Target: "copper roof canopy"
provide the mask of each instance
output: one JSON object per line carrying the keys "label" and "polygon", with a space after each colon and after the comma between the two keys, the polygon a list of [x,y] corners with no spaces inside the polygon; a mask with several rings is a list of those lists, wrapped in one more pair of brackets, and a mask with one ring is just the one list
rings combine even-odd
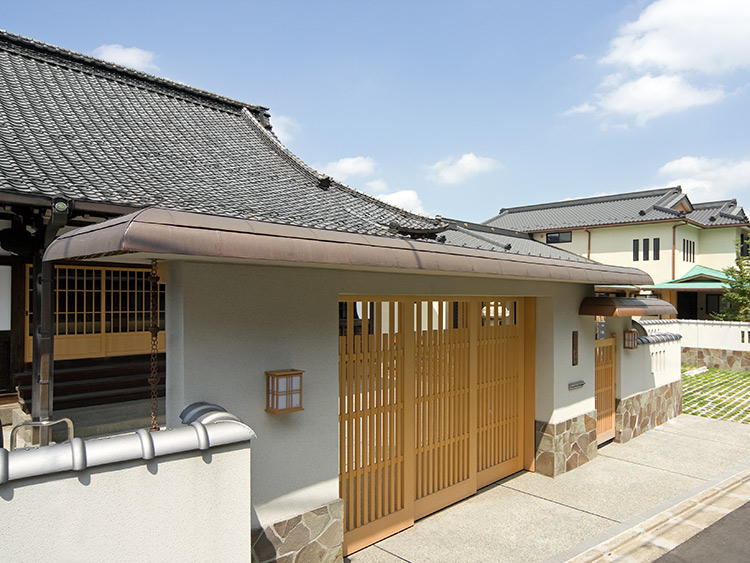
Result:
{"label": "copper roof canopy", "polygon": [[439,273],[531,278],[594,284],[652,284],[651,276],[635,268],[603,265],[593,262],[582,262],[470,248],[392,237],[358,234],[156,208],[148,208],[128,215],[78,229],[62,235],[50,245],[45,254],[46,261],[86,260],[116,256],[120,259],[143,262],[153,258],[169,256],[179,260],[194,259],[210,259],[290,263],[311,266],[401,270]]}
{"label": "copper roof canopy", "polygon": [[674,306],[667,302],[659,299],[645,299],[614,297],[587,297],[582,302],[579,309],[579,315],[619,317],[633,316],[676,315],[677,311]]}

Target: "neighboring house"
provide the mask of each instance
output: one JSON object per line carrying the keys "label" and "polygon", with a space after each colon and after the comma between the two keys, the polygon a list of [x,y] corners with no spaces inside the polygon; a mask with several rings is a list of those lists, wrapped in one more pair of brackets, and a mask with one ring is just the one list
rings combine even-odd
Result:
{"label": "neighboring house", "polygon": [[[679,369],[652,369],[654,357],[667,367],[668,349],[655,350],[647,340],[638,349],[625,349],[625,332],[632,336],[630,315],[673,312],[665,302],[594,298],[596,284],[651,285],[654,280],[638,268],[600,264],[509,230],[416,215],[389,205],[315,172],[289,152],[271,132],[266,110],[156,78],[3,32],[0,36],[0,196],[3,202],[5,265],[12,268],[11,331],[16,343],[28,335],[23,306],[29,293],[42,295],[35,317],[46,319],[55,296],[57,337],[68,337],[104,371],[108,360],[84,349],[90,330],[103,332],[105,343],[123,322],[139,338],[150,311],[136,292],[145,291],[146,281],[136,276],[122,288],[121,276],[102,271],[145,271],[156,261],[164,279],[167,425],[177,427],[182,409],[196,401],[208,401],[229,409],[258,433],[252,451],[254,558],[260,562],[304,550],[306,558],[323,560],[325,549],[353,551],[516,471],[527,469],[555,477],[595,457],[598,444],[613,437],[623,442],[681,412]],[[58,286],[28,289],[26,267],[33,259],[39,268],[58,267]],[[606,315],[606,342],[594,340],[596,315]],[[34,348],[43,376],[51,358]],[[87,273],[73,283],[64,268],[80,269]],[[602,391],[599,373],[611,378]]]}
{"label": "neighboring house", "polygon": [[721,270],[734,264],[738,242],[743,241],[742,252],[747,253],[747,240],[750,224],[744,211],[735,200],[694,203],[677,187],[501,209],[499,214],[485,222],[487,226],[531,234],[533,238],[599,262],[639,267],[651,275],[657,285],[635,287],[605,288],[609,291],[633,295],[642,289],[650,291],[676,306],[680,318],[706,319],[721,308]]}

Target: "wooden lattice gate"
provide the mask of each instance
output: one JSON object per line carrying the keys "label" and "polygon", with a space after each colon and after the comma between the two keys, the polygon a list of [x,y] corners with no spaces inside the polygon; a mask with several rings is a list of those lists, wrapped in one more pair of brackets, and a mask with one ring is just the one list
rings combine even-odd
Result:
{"label": "wooden lattice gate", "polygon": [[[431,513],[474,493],[477,489],[528,466],[533,455],[533,408],[527,405],[524,417],[524,394],[534,396],[524,369],[533,369],[533,344],[525,345],[533,336],[533,315],[525,314],[525,298],[463,299],[383,299],[371,298],[343,298],[340,304],[340,408],[340,494],[345,502],[345,553],[352,552],[411,525],[415,519]],[[528,309],[533,314],[533,300]]]}
{"label": "wooden lattice gate", "polygon": [[613,336],[606,339],[600,339],[595,341],[595,406],[597,413],[597,443],[601,444],[615,437],[615,396],[616,362],[615,348],[617,339]]}

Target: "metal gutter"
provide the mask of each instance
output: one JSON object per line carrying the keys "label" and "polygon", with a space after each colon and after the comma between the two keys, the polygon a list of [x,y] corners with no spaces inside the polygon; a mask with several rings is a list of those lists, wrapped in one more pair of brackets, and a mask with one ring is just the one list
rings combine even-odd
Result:
{"label": "metal gutter", "polygon": [[144,429],[125,434],[88,439],[74,438],[68,442],[49,446],[10,451],[0,448],[0,485],[10,481],[61,472],[84,470],[88,468],[141,459],[146,461],[167,455],[198,450],[204,451],[214,447],[249,441],[257,436],[255,432],[233,415],[215,409],[184,426],[152,433]]}
{"label": "metal gutter", "polygon": [[46,261],[83,260],[132,254],[143,260],[171,255],[183,259],[253,260],[263,262],[396,271],[491,276],[600,284],[614,283],[640,285],[654,283],[649,274],[635,268],[605,265],[594,262],[583,262],[461,247],[431,242],[310,228],[274,223],[153,208],[149,208],[131,214],[74,230],[59,237],[49,246],[45,255]]}

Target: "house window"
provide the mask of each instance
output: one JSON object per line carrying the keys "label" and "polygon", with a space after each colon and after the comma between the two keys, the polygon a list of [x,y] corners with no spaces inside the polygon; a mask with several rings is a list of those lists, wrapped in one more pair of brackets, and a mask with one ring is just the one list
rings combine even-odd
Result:
{"label": "house window", "polygon": [[695,242],[687,239],[683,239],[683,262],[695,262]]}
{"label": "house window", "polygon": [[633,243],[633,261],[638,261],[639,259],[639,240],[634,238]]}
{"label": "house window", "polygon": [[546,233],[546,241],[548,244],[561,243],[567,243],[572,241],[572,231],[562,231],[560,232],[554,232]]}
{"label": "house window", "polygon": [[[55,358],[60,359],[145,354],[150,353],[150,270],[145,268],[119,268],[63,265],[55,267]],[[31,306],[33,302],[33,275],[29,264],[27,281],[26,324],[26,361],[31,361],[34,316]],[[157,289],[157,311],[160,330],[165,329],[165,284],[159,283]],[[159,346],[163,352],[163,341]]]}
{"label": "house window", "polygon": [[654,238],[653,241],[653,260],[658,261],[660,257],[660,239],[658,238]]}
{"label": "house window", "polygon": [[643,260],[648,262],[649,258],[649,239],[644,237],[643,242]]}
{"label": "house window", "polygon": [[740,255],[744,257],[750,256],[750,246],[749,242],[750,236],[746,234],[741,234],[740,239]]}

